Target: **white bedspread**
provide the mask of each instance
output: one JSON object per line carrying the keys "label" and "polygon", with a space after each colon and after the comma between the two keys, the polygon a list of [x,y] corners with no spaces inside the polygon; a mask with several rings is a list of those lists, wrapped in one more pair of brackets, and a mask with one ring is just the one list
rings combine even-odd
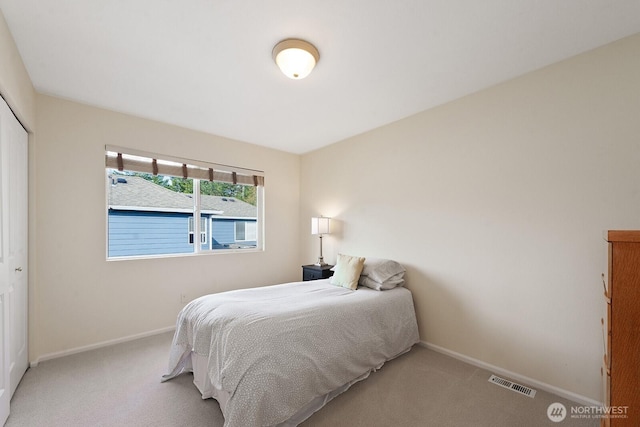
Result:
{"label": "white bedspread", "polygon": [[311,401],[379,367],[385,362],[406,351],[419,340],[417,326],[411,293],[405,287],[382,291],[360,288],[354,291],[328,284],[328,279],[232,291],[204,296],[189,303],[179,314],[170,356],[168,380],[180,373],[182,360],[192,352],[208,357],[208,374],[214,387],[227,393],[229,398],[222,409],[226,427],[272,426],[286,421]]}

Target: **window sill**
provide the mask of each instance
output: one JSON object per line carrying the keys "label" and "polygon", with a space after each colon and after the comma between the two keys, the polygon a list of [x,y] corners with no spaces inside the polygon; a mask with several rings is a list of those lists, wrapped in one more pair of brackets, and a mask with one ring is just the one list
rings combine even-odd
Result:
{"label": "window sill", "polygon": [[133,256],[111,257],[107,257],[105,261],[110,262],[152,259],[165,259],[169,258],[192,257],[205,256],[229,254],[259,253],[265,249],[255,248],[253,249],[223,249],[202,251],[197,253],[162,254],[156,255],[143,255]]}

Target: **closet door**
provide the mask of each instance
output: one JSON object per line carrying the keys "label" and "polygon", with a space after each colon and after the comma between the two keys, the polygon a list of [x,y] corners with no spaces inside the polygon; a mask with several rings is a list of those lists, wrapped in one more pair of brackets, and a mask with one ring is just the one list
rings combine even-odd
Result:
{"label": "closet door", "polygon": [[7,192],[9,233],[7,251],[9,266],[9,284],[8,293],[10,358],[9,360],[11,395],[12,396],[28,366],[28,342],[27,338],[28,288],[27,250],[28,234],[27,230],[28,224],[28,158],[27,154],[28,144],[28,135],[12,113],[8,120],[8,131],[9,137],[4,142],[9,165],[6,175],[6,182],[5,191]]}
{"label": "closet door", "polygon": [[6,152],[4,141],[8,139],[9,132],[8,127],[8,108],[4,101],[0,98],[0,423],[4,424],[9,415],[10,391],[10,375],[9,371],[10,347],[10,327],[8,301],[9,297],[10,265],[7,252],[9,235],[8,216],[8,195],[6,191],[7,185],[7,173],[9,166],[9,162]]}
{"label": "closet door", "polygon": [[4,101],[0,97],[0,424],[4,423],[9,414],[9,405],[10,399],[27,367],[28,362],[27,347],[27,321],[28,291],[27,244],[28,240],[27,227],[28,214],[27,149],[28,136]]}

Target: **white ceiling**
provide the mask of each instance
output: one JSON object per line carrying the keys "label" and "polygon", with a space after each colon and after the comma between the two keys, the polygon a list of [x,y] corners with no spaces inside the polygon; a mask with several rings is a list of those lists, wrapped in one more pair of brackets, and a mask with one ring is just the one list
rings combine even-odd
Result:
{"label": "white ceiling", "polygon": [[[39,92],[294,153],[304,153],[394,121],[640,31],[640,0],[201,0],[0,0],[0,5],[34,85]],[[282,75],[271,58],[272,47],[280,40],[295,37],[311,41],[321,53],[317,68],[305,80],[293,81]]]}

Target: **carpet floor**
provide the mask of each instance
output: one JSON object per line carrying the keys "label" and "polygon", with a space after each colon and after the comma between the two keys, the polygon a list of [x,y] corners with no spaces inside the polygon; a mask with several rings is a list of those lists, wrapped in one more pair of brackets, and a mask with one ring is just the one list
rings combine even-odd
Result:
{"label": "carpet floor", "polygon": [[[212,399],[202,400],[189,373],[160,384],[160,377],[166,372],[172,333],[165,333],[154,336],[43,362],[27,371],[11,401],[11,414],[5,426],[52,427],[113,427],[117,426],[156,427],[190,426],[195,427],[223,427],[224,420],[217,402]],[[571,417],[571,407],[582,406],[539,389],[534,399],[487,382],[491,373],[428,349],[415,345],[410,352],[386,364],[367,379],[354,385],[304,422],[303,427],[361,427],[466,426],[481,427],[598,426],[599,419]],[[547,408],[554,402],[562,403],[569,412],[562,422],[552,422],[547,415]]]}

